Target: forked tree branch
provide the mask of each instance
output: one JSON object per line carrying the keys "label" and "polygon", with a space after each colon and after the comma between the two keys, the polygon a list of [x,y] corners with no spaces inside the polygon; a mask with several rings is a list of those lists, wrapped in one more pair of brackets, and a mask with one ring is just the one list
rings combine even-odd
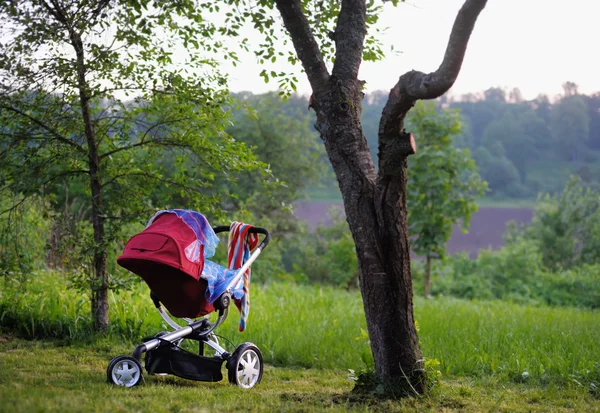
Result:
{"label": "forked tree branch", "polygon": [[333,35],[336,46],[336,57],[334,66],[332,71],[334,75],[340,77],[341,79],[353,81],[357,78],[359,69],[362,59],[363,46],[366,33],[366,8],[364,0],[343,0],[342,3],[337,25]]}
{"label": "forked tree branch", "polygon": [[276,5],[283,20],[284,25],[288,32],[291,38],[298,57],[299,58],[306,73],[314,94],[319,95],[321,91],[325,91],[329,78],[329,74],[324,61],[319,47],[310,28],[309,22],[304,14],[300,0],[276,0]]}
{"label": "forked tree branch", "polygon": [[406,77],[404,88],[406,94],[417,99],[433,99],[440,96],[450,89],[456,80],[460,71],[468,43],[476,21],[480,13],[486,5],[487,0],[467,0],[458,13],[453,26],[443,60],[438,69],[434,73],[425,74],[415,71],[409,72],[402,77]]}
{"label": "forked tree branch", "polygon": [[427,74],[413,70],[402,75],[396,85],[391,89],[388,101],[383,111],[379,131],[380,136],[400,136],[404,116],[417,100],[424,99],[434,99],[442,95],[450,89],[456,80],[460,71],[470,36],[480,13],[486,5],[487,0],[466,0],[458,13],[453,26],[443,60],[438,69],[434,72]]}

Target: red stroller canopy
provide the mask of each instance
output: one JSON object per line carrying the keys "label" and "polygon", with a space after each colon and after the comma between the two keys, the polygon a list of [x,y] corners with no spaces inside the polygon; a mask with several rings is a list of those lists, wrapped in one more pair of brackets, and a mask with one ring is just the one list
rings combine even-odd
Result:
{"label": "red stroller canopy", "polygon": [[[196,234],[176,213],[161,213],[146,229],[129,240],[122,255],[117,260],[118,264],[141,277],[174,317],[199,317],[214,311],[214,307],[206,302],[205,295],[207,283],[204,279],[200,278],[204,265],[204,245],[198,242]],[[188,259],[190,248],[196,248],[194,261]]]}

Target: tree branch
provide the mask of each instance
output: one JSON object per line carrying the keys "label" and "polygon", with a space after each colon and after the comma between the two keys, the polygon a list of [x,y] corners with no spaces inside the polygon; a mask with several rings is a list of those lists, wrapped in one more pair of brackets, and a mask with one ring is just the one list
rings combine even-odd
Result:
{"label": "tree branch", "polygon": [[306,73],[314,94],[318,95],[326,89],[329,75],[318,45],[311,30],[307,19],[302,10],[301,0],[276,0],[276,5],[283,20],[285,26],[291,38],[298,56]]}
{"label": "tree branch", "polygon": [[100,14],[104,8],[105,8],[110,4],[110,0],[102,0],[95,10],[93,10],[91,15],[89,19],[89,21],[92,21],[96,19]]}
{"label": "tree branch", "polygon": [[486,5],[487,0],[466,0],[456,17],[449,39],[444,58],[438,69],[434,72],[427,74],[413,70],[402,75],[396,85],[391,89],[388,100],[383,110],[379,129],[380,147],[382,138],[392,138],[402,135],[403,121],[406,114],[418,99],[434,99],[444,94],[454,83],[460,71],[470,36],[480,13]]}
{"label": "tree branch", "polygon": [[362,55],[366,30],[366,9],[364,0],[343,0],[336,28],[333,37],[336,44],[336,56],[332,74],[342,79],[353,81],[357,78],[359,69],[362,59]]}
{"label": "tree branch", "polygon": [[43,122],[28,114],[16,108],[10,106],[2,105],[0,109],[3,109],[11,111],[17,114],[30,120],[39,126],[43,129],[47,131],[57,140],[74,148],[79,152],[87,156],[89,156],[87,152],[83,147],[72,141],[64,137],[54,129],[47,125]]}
{"label": "tree branch", "polygon": [[119,152],[125,151],[146,145],[152,144],[165,146],[184,147],[189,147],[190,145],[178,143],[178,142],[167,138],[153,137],[157,139],[147,139],[152,131],[156,129],[164,126],[178,123],[186,120],[186,118],[182,118],[180,119],[175,119],[170,121],[166,121],[150,125],[141,138],[139,142],[116,148],[100,155],[100,159],[106,158]]}
{"label": "tree branch", "polygon": [[450,35],[448,43],[442,63],[436,71],[428,74],[416,71],[411,71],[403,75],[396,86],[400,88],[402,93],[414,99],[433,99],[442,95],[450,89],[456,80],[460,71],[470,36],[474,27],[476,21],[480,13],[486,5],[487,0],[466,0],[458,13]]}
{"label": "tree branch", "polygon": [[56,20],[56,21],[61,23],[66,27],[64,28],[71,29],[65,15],[64,10],[62,10],[59,4],[54,0],[50,0],[53,7],[50,6],[46,1],[42,0],[41,3],[47,10]]}

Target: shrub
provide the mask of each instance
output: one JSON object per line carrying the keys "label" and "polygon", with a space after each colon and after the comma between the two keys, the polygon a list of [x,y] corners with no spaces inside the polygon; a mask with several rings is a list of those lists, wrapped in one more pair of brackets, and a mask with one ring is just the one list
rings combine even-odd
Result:
{"label": "shrub", "polygon": [[346,288],[356,287],[358,279],[358,267],[354,242],[343,214],[336,210],[331,210],[330,215],[333,221],[330,226],[318,226],[313,233],[305,232],[295,238],[293,243],[288,248],[286,260],[291,264],[296,280],[304,279],[309,282],[324,283]]}
{"label": "shrub", "polygon": [[573,268],[583,264],[591,264],[600,261],[600,193],[584,185],[579,177],[572,177],[560,195],[552,196],[547,194],[539,198],[536,206],[532,223],[525,228],[523,236],[536,244],[542,254],[543,264],[553,271],[561,269]]}
{"label": "shrub", "polygon": [[542,304],[553,306],[567,306],[587,308],[600,308],[600,264],[580,266],[566,271],[551,272],[543,266],[542,255],[533,241],[522,238],[509,242],[505,247],[497,251],[483,250],[477,259],[471,259],[465,254],[459,254],[449,257],[434,267],[434,281],[432,295],[448,295],[461,298],[486,300],[491,299],[507,300],[519,303]]}

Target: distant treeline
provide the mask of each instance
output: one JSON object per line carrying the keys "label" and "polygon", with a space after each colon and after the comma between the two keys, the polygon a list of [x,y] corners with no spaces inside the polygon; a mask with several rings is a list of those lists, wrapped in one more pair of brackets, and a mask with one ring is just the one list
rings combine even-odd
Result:
{"label": "distant treeline", "polygon": [[[538,193],[556,193],[562,189],[571,175],[579,175],[584,182],[596,188],[600,187],[600,92],[590,95],[579,94],[576,84],[568,82],[563,85],[564,94],[551,98],[543,94],[532,100],[525,100],[518,89],[507,90],[499,88],[491,88],[479,94],[469,94],[455,98],[444,96],[438,101],[440,107],[459,110],[464,120],[463,131],[454,141],[457,146],[470,149],[483,177],[488,183],[488,196],[498,199],[506,198],[519,199],[535,199]],[[362,125],[373,156],[377,158],[377,134],[381,112],[388,96],[389,91],[376,91],[366,95],[363,104]],[[290,110],[283,110],[293,117],[296,109],[309,107],[307,99],[295,96],[282,104]],[[332,188],[336,187],[335,178],[328,176]],[[417,145],[420,139],[416,135]]]}
{"label": "distant treeline", "polygon": [[[540,95],[534,100],[524,100],[518,88],[508,91],[498,88],[491,88],[480,94],[464,95],[457,99],[442,97],[439,102],[441,107],[458,109],[464,118],[463,132],[456,140],[456,145],[470,149],[483,177],[489,184],[489,195],[496,198],[535,198],[539,192],[556,193],[563,188],[570,175],[579,175],[583,181],[597,187],[600,183],[600,91],[590,96],[579,94],[575,83],[568,82],[563,85],[564,94],[552,99],[545,95]],[[364,103],[363,125],[372,153],[377,153],[377,132],[379,115],[389,92],[378,91],[368,95]]]}

